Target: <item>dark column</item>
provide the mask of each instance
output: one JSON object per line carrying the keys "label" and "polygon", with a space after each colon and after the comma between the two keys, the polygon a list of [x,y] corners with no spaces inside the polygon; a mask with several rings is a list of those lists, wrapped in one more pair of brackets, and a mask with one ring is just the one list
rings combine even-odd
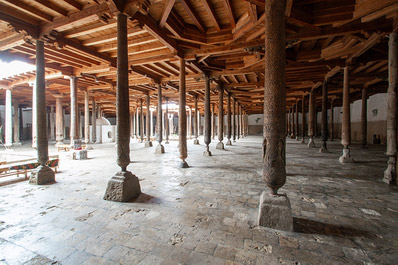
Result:
{"label": "dark column", "polygon": [[362,90],[362,100],[361,119],[361,146],[362,148],[366,148],[367,146],[367,87],[364,87]]}
{"label": "dark column", "polygon": [[85,91],[84,93],[85,97],[84,114],[84,133],[85,141],[86,145],[88,145],[90,141],[89,139],[90,139],[89,135],[90,130],[90,126],[89,117],[90,119],[89,110],[89,100],[88,91]]}
{"label": "dark column", "polygon": [[315,112],[315,95],[313,90],[311,90],[309,98],[309,105],[308,124],[308,134],[309,138],[308,147],[311,148],[315,148],[314,135],[315,130],[314,126]]}
{"label": "dark column", "polygon": [[163,130],[162,126],[163,120],[162,101],[162,89],[160,84],[158,84],[158,98],[157,117],[156,121],[157,125],[156,128],[158,145],[156,148],[155,153],[158,154],[162,154],[165,152],[164,147],[161,143],[162,143],[163,137]]}
{"label": "dark column", "polygon": [[295,138],[298,142],[299,138],[299,101],[300,100],[296,99],[296,103],[295,108],[296,106],[295,113],[295,136],[296,136]]}
{"label": "dark column", "polygon": [[305,133],[306,121],[305,104],[305,95],[303,95],[302,100],[302,139],[301,143],[304,144],[305,144]]}
{"label": "dark column", "polygon": [[231,122],[231,94],[232,93],[228,92],[227,103],[227,140],[228,138],[226,145],[232,145],[231,138],[231,131],[232,127]]}
{"label": "dark column", "polygon": [[331,105],[330,120],[330,141],[333,141],[334,139],[334,99],[335,101],[334,97],[331,101]]}
{"label": "dark column", "polygon": [[349,68],[347,65],[344,69],[344,73],[343,96],[343,105],[342,126],[342,130],[341,143],[343,146],[343,153],[339,160],[342,163],[353,163],[354,161],[350,154],[350,151],[349,146],[351,142],[351,135],[350,112],[350,98],[349,75]]}
{"label": "dark column", "polygon": [[78,77],[72,76],[70,78],[70,96],[71,100],[70,111],[70,142],[73,147],[74,145],[75,140],[80,141],[79,136],[79,126],[78,122],[79,118],[78,119],[79,111],[78,113],[77,94],[77,85]]}
{"label": "dark column", "polygon": [[140,138],[142,144],[144,141],[144,122],[143,105],[143,100],[141,97],[140,102]]}
{"label": "dark column", "polygon": [[210,104],[212,105],[212,137],[213,141],[215,139],[216,131],[216,125],[215,110],[215,105],[214,103]]}
{"label": "dark column", "polygon": [[204,151],[203,155],[206,156],[210,156],[212,155],[209,149],[209,145],[211,142],[211,135],[212,131],[211,120],[210,102],[210,82],[209,78],[206,74],[205,77],[205,92],[204,113],[204,118],[205,122],[204,127],[204,141],[206,145],[206,151]]}
{"label": "dark column", "polygon": [[240,117],[239,113],[240,107],[239,103],[237,103],[237,139],[239,140],[241,136],[240,137],[241,124]]}
{"label": "dark column", "polygon": [[323,153],[327,153],[329,152],[327,148],[328,131],[327,114],[327,108],[328,94],[327,81],[326,79],[323,83],[322,90],[322,121],[321,125],[322,141],[322,145],[319,151],[319,152]]}
{"label": "dark column", "polygon": [[270,192],[265,191],[261,194],[258,221],[260,226],[267,226],[275,229],[288,230],[293,231],[293,220],[289,200],[286,195],[278,195],[277,191],[285,184],[286,178],[285,144],[286,122],[285,110],[286,106],[285,67],[286,57],[285,44],[286,46],[285,33],[285,1],[275,0],[267,0],[265,3],[265,70],[264,74],[265,78],[264,93],[264,127],[263,156],[263,176]]}
{"label": "dark column", "polygon": [[287,136],[290,136],[291,132],[290,128],[291,124],[290,119],[290,107],[287,111]]}
{"label": "dark column", "polygon": [[64,139],[64,121],[62,103],[62,96],[55,96],[56,100],[56,144],[65,144],[63,143]]}
{"label": "dark column", "polygon": [[141,192],[140,185],[137,177],[127,170],[127,167],[130,163],[130,128],[129,95],[129,80],[128,76],[129,70],[128,59],[127,36],[127,16],[124,14],[117,14],[117,82],[116,97],[117,139],[117,163],[121,170],[121,171],[111,178],[108,184],[104,197],[105,200],[119,201],[124,202],[137,198]]}
{"label": "dark column", "polygon": [[200,119],[200,117],[198,107],[198,94],[195,94],[194,99],[195,108],[194,123],[194,131],[195,137],[194,144],[198,145],[199,144],[199,140],[198,138],[199,134],[198,119],[198,115]]}
{"label": "dark column", "polygon": [[146,138],[147,138],[145,143],[145,147],[152,147],[151,136],[151,119],[150,102],[150,96],[148,93],[146,96],[146,103],[147,107],[146,116]]}
{"label": "dark column", "polygon": [[45,67],[44,48],[44,44],[41,40],[36,40],[36,78],[35,101],[32,103],[35,105],[36,115],[37,156],[40,166],[33,170],[30,178],[29,183],[39,185],[41,185],[55,182],[55,175],[52,169],[47,166],[48,158],[48,144],[47,131],[46,108],[45,79]]}
{"label": "dark column", "polygon": [[[388,167],[384,172],[384,176],[383,181],[389,184],[396,184],[397,180],[397,124],[398,120],[397,113],[397,95],[398,73],[398,30],[396,26],[391,34],[390,33],[389,44],[388,62],[389,68],[389,83],[387,99],[387,150],[386,154],[388,157]],[[397,17],[394,22],[398,25]]]}
{"label": "dark column", "polygon": [[218,84],[219,101],[218,120],[218,139],[219,141],[216,146],[216,149],[220,149],[220,150],[224,149],[223,138],[224,121],[223,100],[224,90],[221,84]]}
{"label": "dark column", "polygon": [[185,60],[180,58],[180,65],[179,100],[179,124],[178,128],[179,132],[179,146],[180,158],[181,160],[179,164],[179,168],[188,168],[189,166],[185,160],[187,157],[187,126],[186,121],[187,123],[186,112],[186,77],[185,64]]}
{"label": "dark column", "polygon": [[165,120],[165,135],[166,139],[165,140],[165,144],[169,144],[169,135],[170,131],[169,128],[170,124],[169,126],[168,108],[168,99],[166,96],[166,103]]}
{"label": "dark column", "polygon": [[296,106],[297,102],[296,101],[296,105],[295,103],[292,107],[292,130],[291,139],[295,139],[296,137],[296,132],[295,117],[295,112],[297,108]]}
{"label": "dark column", "polygon": [[234,98],[233,103],[233,142],[236,142],[236,101]]}
{"label": "dark column", "polygon": [[96,143],[97,141],[97,130],[96,121],[97,117],[96,110],[96,104],[94,96],[92,99],[92,117],[91,115],[92,121],[92,137],[91,141],[92,143]]}

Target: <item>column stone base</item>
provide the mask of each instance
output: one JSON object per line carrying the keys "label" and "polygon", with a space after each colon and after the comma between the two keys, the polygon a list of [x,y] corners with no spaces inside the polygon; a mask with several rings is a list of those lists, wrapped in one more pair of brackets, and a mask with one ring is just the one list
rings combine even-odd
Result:
{"label": "column stone base", "polygon": [[226,145],[227,145],[231,146],[232,144],[231,140],[229,139],[228,138]]}
{"label": "column stone base", "polygon": [[22,144],[19,140],[18,142],[14,142],[13,145],[16,146],[22,146]]}
{"label": "column stone base", "polygon": [[342,163],[354,163],[354,159],[350,156],[350,150],[349,148],[345,148],[344,147],[342,156],[339,157],[339,162]]}
{"label": "column stone base", "polygon": [[223,150],[224,148],[224,146],[223,141],[222,143],[221,141],[217,143],[216,148],[216,149]]}
{"label": "column stone base", "polygon": [[305,143],[305,138],[303,137],[301,141],[301,144],[305,144],[306,142]]}
{"label": "column stone base", "polygon": [[322,147],[319,149],[319,153],[329,153],[329,149],[328,151],[327,147]]}
{"label": "column stone base", "polygon": [[294,134],[291,134],[290,138],[293,139],[295,139],[296,138]]}
{"label": "column stone base", "polygon": [[151,141],[146,141],[145,143],[145,147],[152,147],[153,146]]}
{"label": "column stone base", "polygon": [[55,174],[53,170],[47,166],[44,166],[40,165],[40,166],[33,170],[32,170],[29,181],[29,184],[38,185],[43,185],[53,183],[55,182]]}
{"label": "column stone base", "polygon": [[212,153],[210,151],[208,146],[206,147],[207,149],[203,152],[203,156],[212,156]]}
{"label": "column stone base", "polygon": [[308,144],[308,148],[315,148],[316,147],[313,137],[310,137],[309,140]]}
{"label": "column stone base", "polygon": [[200,143],[199,144],[199,139],[195,139],[194,141],[194,145],[199,145]]}
{"label": "column stone base", "polygon": [[298,136],[296,136],[295,139],[297,141],[299,141],[300,140]]}
{"label": "column stone base", "polygon": [[396,184],[396,159],[394,156],[390,156],[388,162],[387,161],[388,166],[386,170],[384,172],[383,182],[384,182],[390,185]]}
{"label": "column stone base", "polygon": [[166,141],[165,144],[169,144],[169,141]]}
{"label": "column stone base", "polygon": [[87,154],[87,150],[72,150],[72,159],[75,160],[84,160],[88,158]]}
{"label": "column stone base", "polygon": [[120,171],[114,176],[109,180],[107,188],[103,199],[105,200],[122,202],[126,202],[137,198],[141,193],[140,185],[138,178],[129,171]]}
{"label": "column stone base", "polygon": [[86,150],[93,150],[93,148],[91,144],[90,146],[87,142],[86,146]]}
{"label": "column stone base", "polygon": [[189,168],[189,166],[186,161],[180,161],[178,164],[178,168]]}
{"label": "column stone base", "polygon": [[165,153],[165,150],[163,145],[159,144],[158,144],[155,150],[155,154],[161,154]]}
{"label": "column stone base", "polygon": [[260,198],[259,211],[258,221],[258,225],[280,230],[289,231],[293,231],[293,220],[291,207],[290,202],[286,194],[276,195],[271,195],[267,192],[263,191]]}

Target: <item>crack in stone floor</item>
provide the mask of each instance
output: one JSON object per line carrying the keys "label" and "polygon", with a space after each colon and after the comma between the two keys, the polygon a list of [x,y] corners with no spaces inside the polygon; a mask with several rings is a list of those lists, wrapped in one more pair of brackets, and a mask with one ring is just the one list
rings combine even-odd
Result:
{"label": "crack in stone floor", "polygon": [[[173,141],[165,145],[166,153],[162,155],[154,155],[155,147],[143,148],[143,144],[133,141],[131,145],[131,163],[128,169],[139,178],[143,193],[135,202],[123,203],[109,202],[102,199],[108,180],[117,172],[115,144],[93,145],[94,149],[89,151],[90,159],[81,161],[71,160],[67,153],[61,152],[60,173],[56,174],[56,184],[46,186],[33,186],[24,181],[0,186],[0,264],[398,264],[398,192],[381,181],[386,164],[385,147],[380,145],[371,145],[367,150],[352,146],[352,155],[359,163],[344,166],[337,161],[343,147],[337,142],[330,142],[328,146],[330,153],[320,154],[317,148],[310,149],[296,140],[287,140],[287,183],[279,192],[287,193],[292,205],[295,232],[284,232],[256,226],[259,196],[266,187],[262,179],[262,158],[261,137],[250,136],[240,140],[223,150],[215,150],[216,140],[211,143],[212,157],[202,157],[204,145],[193,145],[193,140],[189,140],[187,161],[191,169],[177,169],[178,157],[177,142]],[[15,148],[15,152],[34,155],[34,150],[24,146]],[[55,147],[50,145],[50,153],[55,153]]]}

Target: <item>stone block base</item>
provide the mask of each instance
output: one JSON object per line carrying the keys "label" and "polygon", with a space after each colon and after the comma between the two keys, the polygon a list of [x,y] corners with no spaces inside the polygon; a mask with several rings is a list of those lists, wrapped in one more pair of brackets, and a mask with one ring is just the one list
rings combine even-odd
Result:
{"label": "stone block base", "polygon": [[153,146],[151,141],[146,141],[145,143],[145,147],[152,147]]}
{"label": "stone block base", "polygon": [[197,139],[195,139],[194,142],[195,145],[199,145],[199,140]]}
{"label": "stone block base", "polygon": [[324,147],[322,147],[319,149],[319,153],[329,153],[328,149]]}
{"label": "stone block base", "polygon": [[258,225],[275,229],[287,231],[293,231],[293,220],[291,207],[289,199],[286,195],[271,195],[265,191],[261,194],[259,208]]}
{"label": "stone block base", "polygon": [[178,168],[189,168],[189,166],[186,161],[180,161],[178,164]]}
{"label": "stone block base", "polygon": [[43,185],[53,183],[55,182],[55,174],[53,170],[47,166],[40,166],[33,170],[32,170],[29,181],[30,184],[39,185]]}
{"label": "stone block base", "polygon": [[308,143],[308,147],[311,148],[315,148],[316,147],[315,144],[314,140],[311,138],[310,138]]}
{"label": "stone block base", "polygon": [[229,139],[228,138],[226,145],[227,145],[231,146],[232,144],[231,140]]}
{"label": "stone block base", "polygon": [[223,142],[218,142],[216,146],[216,149],[223,150],[224,149],[224,145]]}
{"label": "stone block base", "polygon": [[203,152],[203,156],[212,156],[212,153],[211,152],[206,150],[206,151]]}
{"label": "stone block base", "polygon": [[165,153],[165,150],[163,145],[159,144],[158,144],[155,150],[155,154],[161,154]]}
{"label": "stone block base", "polygon": [[88,158],[87,154],[87,150],[73,150],[72,153],[72,159],[75,160],[84,160]]}
{"label": "stone block base", "polygon": [[305,144],[306,142],[305,143],[305,138],[302,138],[301,143],[301,144]]}
{"label": "stone block base", "polygon": [[344,147],[342,156],[339,157],[339,162],[342,163],[354,163],[354,159],[350,156],[350,149],[346,148],[345,149]]}
{"label": "stone block base", "polygon": [[396,183],[396,161],[395,157],[389,157],[389,159],[387,163],[388,165],[387,169],[384,172],[383,182],[392,185]]}
{"label": "stone block base", "polygon": [[165,144],[169,144],[168,140],[167,142],[166,140]]}
{"label": "stone block base", "polygon": [[119,172],[109,180],[107,188],[104,196],[104,200],[116,201],[121,202],[126,202],[137,198],[141,193],[140,186],[138,178],[129,171],[124,172]]}

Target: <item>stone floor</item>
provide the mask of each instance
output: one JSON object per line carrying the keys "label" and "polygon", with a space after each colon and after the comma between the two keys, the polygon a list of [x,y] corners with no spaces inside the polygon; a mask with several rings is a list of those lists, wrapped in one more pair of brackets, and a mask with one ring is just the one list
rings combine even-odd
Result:
{"label": "stone floor", "polygon": [[[283,232],[256,226],[259,196],[266,187],[261,177],[262,168],[261,137],[247,137],[222,150],[215,150],[216,140],[210,144],[214,157],[202,157],[204,145],[196,146],[189,140],[189,169],[180,169],[176,167],[178,161],[177,142],[165,145],[166,154],[154,155],[156,144],[151,148],[144,148],[143,144],[135,142],[131,144],[131,162],[129,169],[139,177],[143,194],[133,203],[119,203],[102,200],[108,181],[118,169],[115,162],[115,144],[94,145],[94,150],[89,151],[90,160],[72,161],[65,152],[60,152],[61,164],[56,183],[48,186],[32,186],[25,181],[13,183],[3,183],[0,187],[0,264],[223,264],[398,264],[398,191],[381,181],[386,164],[385,147],[375,145],[363,150],[353,145],[352,154],[358,163],[343,166],[337,161],[342,149],[338,142],[329,143],[330,154],[320,154],[317,149],[310,149],[294,140],[287,140],[287,183],[280,191],[288,194],[293,208],[295,232]],[[34,154],[28,147],[15,148],[15,153]],[[50,154],[55,153],[55,148],[51,145]]]}

